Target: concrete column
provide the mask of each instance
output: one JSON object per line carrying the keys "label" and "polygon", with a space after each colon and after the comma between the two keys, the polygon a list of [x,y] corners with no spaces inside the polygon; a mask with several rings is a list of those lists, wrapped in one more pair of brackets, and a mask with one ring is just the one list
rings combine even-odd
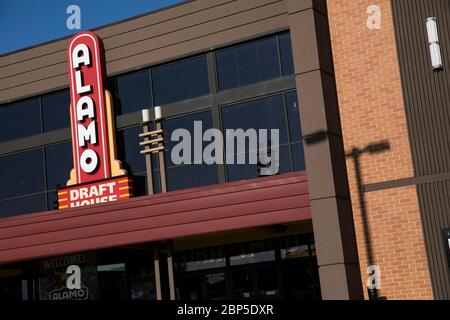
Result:
{"label": "concrete column", "polygon": [[312,216],[322,295],[323,299],[364,299],[353,219],[340,123],[338,103],[334,76],[331,47],[325,0],[286,0],[289,17],[297,89],[301,119],[302,131],[305,140],[304,148],[311,203]]}

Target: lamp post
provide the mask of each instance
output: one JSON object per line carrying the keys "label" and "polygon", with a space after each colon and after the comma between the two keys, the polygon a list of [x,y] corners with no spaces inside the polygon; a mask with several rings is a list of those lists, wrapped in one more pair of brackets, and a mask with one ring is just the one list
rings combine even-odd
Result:
{"label": "lamp post", "polygon": [[153,181],[152,161],[151,156],[152,153],[157,153],[159,158],[159,164],[161,187],[161,192],[167,192],[167,186],[164,156],[164,140],[161,122],[162,118],[161,106],[154,106],[154,117],[155,131],[149,131],[148,125],[151,121],[150,110],[146,109],[142,110],[142,117],[143,133],[139,133],[139,137],[144,138],[145,141],[138,143],[145,148],[139,152],[145,155],[147,176],[148,194],[154,194]]}
{"label": "lamp post", "polygon": [[[162,112],[160,106],[154,106],[154,126],[155,130],[151,131],[149,129],[149,124],[151,121],[150,110],[146,109],[142,110],[142,118],[143,132],[139,134],[139,137],[143,138],[144,141],[140,142],[139,145],[145,148],[139,152],[145,156],[147,176],[148,194],[154,194],[153,181],[152,159],[151,156],[154,152],[158,154],[158,162],[160,175],[161,191],[163,193],[167,192],[167,182],[165,166],[164,143],[164,139],[161,121],[162,121]],[[172,245],[171,241],[167,241],[166,248],[166,252],[169,283],[170,300],[175,300],[175,290],[172,255]],[[161,276],[159,258],[159,248],[155,246],[154,253],[154,262],[157,299],[162,301],[162,295]]]}

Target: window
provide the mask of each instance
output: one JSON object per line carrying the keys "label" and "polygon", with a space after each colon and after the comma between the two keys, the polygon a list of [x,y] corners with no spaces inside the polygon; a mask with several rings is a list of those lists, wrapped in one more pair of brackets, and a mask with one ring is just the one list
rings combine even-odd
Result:
{"label": "window", "polygon": [[302,143],[298,143],[296,144],[292,144],[291,149],[292,147],[292,152],[294,168],[294,171],[298,171],[305,170],[305,165],[304,152],[303,145]]}
{"label": "window", "polygon": [[39,98],[33,98],[1,106],[0,107],[0,142],[16,139],[41,133],[41,122],[40,111]]}
{"label": "window", "polygon": [[223,299],[260,299],[264,298],[275,299],[320,299],[320,290],[317,261],[311,250],[314,240],[311,234],[304,234],[285,237],[230,244],[225,246],[210,247],[186,251],[176,252],[174,256],[176,285],[182,299],[190,300]]}
{"label": "window", "polygon": [[176,267],[178,270],[178,272],[187,272],[225,267],[226,265],[223,249],[222,247],[212,247],[210,248],[204,248],[180,253]]}
{"label": "window", "polygon": [[2,199],[44,191],[45,189],[42,149],[35,149],[35,150],[23,152],[7,156],[0,157],[0,176],[2,179],[2,188],[0,188],[0,199]]}
{"label": "window", "polygon": [[292,48],[290,36],[290,33],[284,33],[279,36],[279,43],[282,66],[283,75],[289,75],[294,74],[294,69],[292,52]]}
{"label": "window", "polygon": [[275,260],[276,256],[272,241],[268,240],[264,240],[260,241],[254,242],[249,242],[243,243],[230,247],[230,265],[232,266],[273,261]]}
{"label": "window", "polygon": [[[282,267],[282,273],[285,283],[286,299],[300,299],[305,300],[320,299],[320,286],[317,263],[317,260],[315,256],[315,248],[313,236],[312,234],[308,235],[295,235],[283,239],[281,251]],[[293,278],[289,276],[294,272],[299,275]]]}
{"label": "window", "polygon": [[19,214],[23,214],[41,211],[46,211],[46,204],[45,193],[40,194],[12,199],[8,200],[0,200],[0,217],[13,216]]}
{"label": "window", "polygon": [[286,101],[288,117],[289,127],[289,132],[291,141],[296,142],[302,142],[302,135],[300,121],[300,117],[297,99],[297,95],[295,91],[286,93]]}
{"label": "window", "polygon": [[219,89],[225,90],[275,78],[280,76],[280,68],[276,36],[271,38],[255,41],[242,45],[220,51],[216,53],[217,68]]}
{"label": "window", "polygon": [[[117,138],[118,157],[121,161],[124,169],[130,174],[134,176],[134,195],[137,196],[148,195],[147,182],[147,178],[145,162],[145,156],[139,152],[144,148],[138,144],[143,140],[139,136],[143,129],[140,125],[139,127],[133,127],[118,131]],[[153,180],[154,193],[160,192],[159,177],[155,169],[154,169]],[[153,153],[152,158],[153,168],[157,167],[157,155]],[[153,130],[152,125],[149,130]]]}
{"label": "window", "polygon": [[226,299],[226,290],[225,273],[221,272],[220,273],[208,274],[205,275],[205,283],[206,295],[208,300],[221,300]]}
{"label": "window", "polygon": [[130,73],[116,77],[111,82],[115,98],[116,115],[124,114],[139,111],[144,108],[151,107],[151,97],[150,78],[148,69],[141,71]]}
{"label": "window", "polygon": [[155,105],[162,105],[177,101],[188,99],[209,94],[208,68],[207,67],[206,55],[205,55],[158,67],[152,70],[152,79],[155,101]]}
{"label": "window", "polygon": [[65,187],[68,180],[69,180],[70,172],[73,167],[72,146],[71,142],[65,142],[45,147],[46,164],[46,168],[47,190],[55,190],[58,188]]}
{"label": "window", "polygon": [[[304,163],[303,148],[301,142],[301,130],[295,92],[286,93],[286,105],[282,94],[250,101],[229,106],[222,107],[222,122],[225,133],[227,129],[242,129],[245,131],[253,128],[257,130],[262,129],[268,129],[268,138],[270,138],[270,129],[279,129],[279,173],[289,172],[293,170],[304,170]],[[255,146],[249,146],[247,139],[246,156],[246,165],[236,164],[240,154],[234,153],[234,164],[227,164],[228,180],[233,181],[258,177],[260,173],[260,166],[254,163],[250,165],[249,161],[251,156],[258,158],[258,152]],[[238,139],[234,139],[236,145]]]}
{"label": "window", "polygon": [[[22,213],[45,210],[46,206],[45,194],[36,194],[45,191],[43,159],[42,149],[36,149],[31,151],[23,152],[7,156],[0,157],[0,177],[2,177],[2,184],[4,187],[0,188],[0,216],[7,216]],[[20,197],[20,196],[30,195],[26,197]]]}
{"label": "window", "polygon": [[58,209],[57,192],[57,188],[65,187],[70,176],[70,172],[73,167],[72,148],[71,141],[67,142],[51,145],[45,147],[46,182],[47,188],[47,199],[48,203],[47,210],[54,210]]}
{"label": "window", "polygon": [[57,209],[57,188],[65,186],[72,168],[72,148],[70,142],[65,142],[48,146],[7,156],[0,157],[0,175],[6,188],[0,188],[0,216],[19,214],[40,211]]}
{"label": "window", "polygon": [[59,129],[64,128],[70,127],[70,93],[68,89],[54,93],[48,94],[42,96],[42,104],[43,126],[43,131],[46,132]]}
{"label": "window", "polygon": [[131,174],[136,174],[145,173],[146,169],[145,164],[145,160],[144,155],[140,154],[140,150],[144,148],[138,145],[142,139],[138,137],[141,132],[142,134],[142,126],[124,129],[118,132],[117,139],[117,144],[119,157],[122,161],[122,163],[127,172]]}
{"label": "window", "polygon": [[300,122],[300,117],[298,103],[297,95],[296,91],[292,91],[285,94],[286,104],[288,117],[289,129],[290,140],[292,144],[292,154],[294,169],[294,171],[305,170],[305,165],[303,143],[301,127]]}
{"label": "window", "polygon": [[[172,132],[177,129],[185,129],[189,132],[192,139],[203,139],[194,134],[194,121],[197,121],[197,126],[201,121],[201,127],[200,132],[203,132],[212,127],[212,117],[210,111],[201,112],[168,119],[163,122],[163,126],[165,141],[166,152],[165,156],[168,190],[170,191],[187,188],[218,183],[218,173],[216,164],[209,165],[204,163],[202,164],[181,164],[177,165],[172,162],[171,151],[176,144],[180,143],[177,141],[171,141]],[[191,152],[190,163],[194,163],[194,143],[191,143]],[[202,142],[202,151],[205,147],[211,142]],[[183,141],[181,137],[180,142]]]}
{"label": "window", "polygon": [[[34,284],[33,288],[36,295],[32,296],[31,300],[78,300],[82,299],[89,300],[156,300],[156,293],[154,269],[152,265],[147,263],[147,258],[153,255],[143,248],[142,249],[126,248],[128,249],[115,248],[58,256],[41,259],[32,265],[26,265],[30,273],[30,277]],[[79,266],[81,273],[81,287],[76,296],[67,297],[66,282],[69,276],[65,271],[70,263]]]}

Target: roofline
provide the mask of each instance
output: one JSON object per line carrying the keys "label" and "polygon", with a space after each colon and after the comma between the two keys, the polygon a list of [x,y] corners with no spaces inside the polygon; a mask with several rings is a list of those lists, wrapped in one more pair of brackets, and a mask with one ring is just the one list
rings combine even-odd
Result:
{"label": "roofline", "polygon": [[[148,15],[167,10],[183,5],[187,3],[197,1],[195,0],[180,0],[180,2],[167,6],[147,12],[142,13],[138,15],[127,18],[106,24],[95,28],[83,30],[86,31],[96,31],[100,29],[109,27],[118,24],[129,21]],[[6,53],[0,54],[0,58],[15,54],[20,52],[46,45],[63,40],[71,38],[73,34],[57,38],[56,38],[43,42],[26,47],[22,48],[12,51]]]}

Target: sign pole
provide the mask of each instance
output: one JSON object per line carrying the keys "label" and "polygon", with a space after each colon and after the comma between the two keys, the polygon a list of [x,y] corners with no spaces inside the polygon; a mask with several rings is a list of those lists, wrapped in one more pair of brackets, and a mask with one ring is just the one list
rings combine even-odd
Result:
{"label": "sign pole", "polygon": [[[158,150],[159,162],[160,177],[161,185],[161,192],[163,193],[167,192],[167,186],[165,162],[164,149],[163,149],[159,151]],[[162,126],[160,118],[155,120],[156,130],[161,130],[162,132]],[[158,147],[162,147],[163,145],[163,141],[162,141],[158,143]]]}
{"label": "sign pole", "polygon": [[167,258],[168,272],[169,282],[170,296],[170,300],[176,300],[175,291],[174,276],[173,267],[172,248],[172,242],[168,240],[167,247]]}
{"label": "sign pole", "polygon": [[154,266],[155,280],[156,292],[157,300],[162,300],[161,281],[161,277],[159,260],[159,256],[158,247],[155,247],[154,250]]}

